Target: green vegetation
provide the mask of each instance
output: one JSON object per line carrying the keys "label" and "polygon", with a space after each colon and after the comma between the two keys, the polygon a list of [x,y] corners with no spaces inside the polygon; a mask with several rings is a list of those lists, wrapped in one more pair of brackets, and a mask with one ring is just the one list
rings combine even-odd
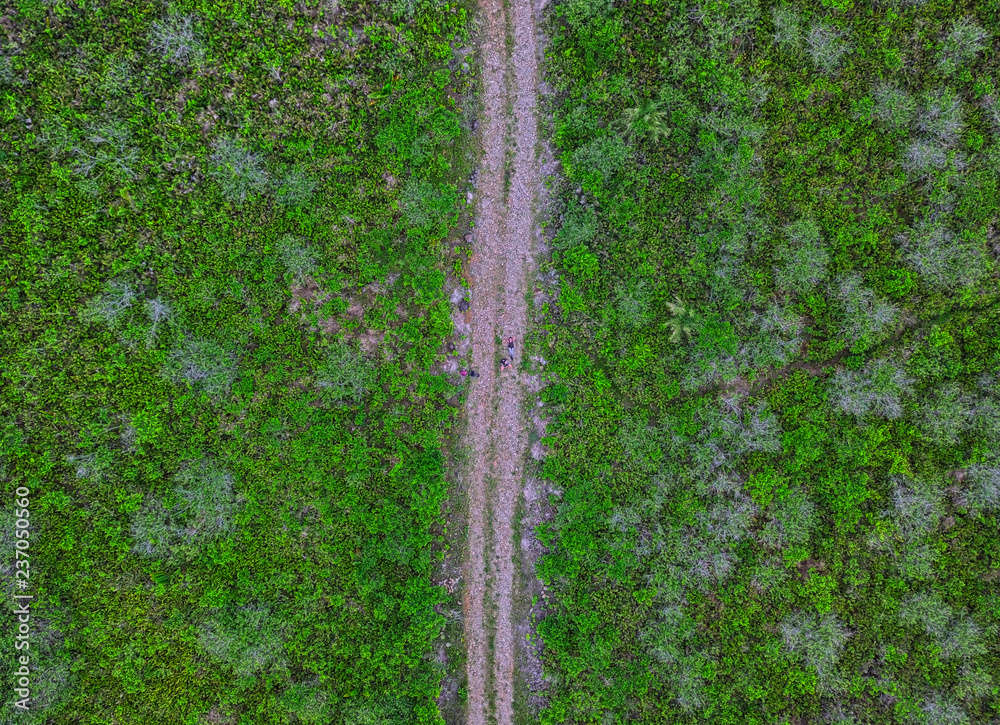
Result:
{"label": "green vegetation", "polygon": [[754,0],[607,3],[562,0],[549,15],[549,79],[555,89],[553,134],[564,173],[557,194],[552,266],[559,276],[558,296],[535,340],[547,361],[548,449],[544,470],[556,491],[553,520],[539,529],[548,551],[539,564],[551,607],[538,626],[550,688],[542,723],[706,723],[756,725],[803,723],[990,723],[1000,721],[1000,609],[997,605],[1000,507],[1000,310],[998,298],[1000,144],[998,14],[995,2],[761,2]]}
{"label": "green vegetation", "polygon": [[[444,274],[455,265],[447,237],[464,219],[457,186],[471,171],[463,122],[472,76],[457,70],[468,32],[465,9],[444,3],[186,2],[167,7],[136,0],[82,2],[18,0],[5,9],[0,38],[0,458],[4,582],[13,582],[11,496],[17,485],[31,488],[32,714],[21,718],[6,706],[0,721],[24,723],[435,723],[441,668],[430,648],[444,621],[434,609],[447,595],[431,583],[445,493],[443,443],[454,421],[449,399],[459,392],[437,367],[444,339],[452,333]],[[4,693],[9,698],[14,617],[2,617]]]}

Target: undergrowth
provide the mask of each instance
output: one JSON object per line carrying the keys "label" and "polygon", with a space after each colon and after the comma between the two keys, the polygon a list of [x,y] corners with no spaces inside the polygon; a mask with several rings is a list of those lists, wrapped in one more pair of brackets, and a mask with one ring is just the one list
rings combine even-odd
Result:
{"label": "undergrowth", "polygon": [[554,90],[555,139],[563,171],[555,204],[552,267],[559,276],[558,300],[534,340],[548,360],[546,474],[554,490],[555,520],[538,531],[548,550],[537,570],[552,592],[547,615],[539,624],[549,688],[542,723],[991,723],[1000,716],[1000,611],[996,603],[1000,409],[998,307],[1000,128],[996,118],[998,16],[991,2],[651,2],[601,3],[562,0],[549,13],[548,79]]}

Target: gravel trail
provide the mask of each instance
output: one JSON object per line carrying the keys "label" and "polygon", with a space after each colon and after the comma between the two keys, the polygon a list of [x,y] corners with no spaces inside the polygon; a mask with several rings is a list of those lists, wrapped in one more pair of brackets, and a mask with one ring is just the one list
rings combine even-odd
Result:
{"label": "gravel trail", "polygon": [[[513,604],[518,601],[515,531],[528,449],[527,421],[524,412],[524,373],[519,371],[527,320],[526,294],[533,265],[532,249],[537,230],[533,213],[541,176],[537,154],[537,117],[538,65],[535,9],[529,0],[481,0],[482,107],[481,122],[482,159],[477,178],[474,244],[470,267],[472,294],[472,365],[482,376],[472,382],[467,404],[472,459],[468,483],[468,553],[464,577],[465,640],[467,649],[467,725],[513,725],[516,643]],[[506,337],[515,337],[515,365],[500,371],[498,360],[507,356]],[[508,31],[514,39],[508,54]]]}

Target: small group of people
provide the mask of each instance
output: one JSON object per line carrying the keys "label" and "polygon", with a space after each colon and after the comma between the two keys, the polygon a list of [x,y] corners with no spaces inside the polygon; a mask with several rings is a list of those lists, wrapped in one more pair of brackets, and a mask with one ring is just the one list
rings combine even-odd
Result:
{"label": "small group of people", "polygon": [[501,369],[505,369],[509,368],[513,360],[514,352],[514,338],[510,336],[507,340],[507,346],[510,358],[509,360],[506,358],[501,358],[500,365],[501,363]]}
{"label": "small group of people", "polygon": [[[512,336],[507,338],[507,346],[509,358],[501,358],[500,363],[501,370],[505,370],[511,367],[514,355],[514,339]],[[479,373],[474,370],[461,369],[460,373],[463,377],[467,376],[471,378],[479,377]]]}

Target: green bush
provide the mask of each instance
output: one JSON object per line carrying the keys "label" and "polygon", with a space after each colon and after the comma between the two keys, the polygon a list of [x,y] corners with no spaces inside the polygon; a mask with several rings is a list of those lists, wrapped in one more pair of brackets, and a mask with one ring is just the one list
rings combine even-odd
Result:
{"label": "green bush", "polygon": [[274,615],[268,606],[253,604],[239,606],[230,606],[217,611],[201,626],[197,640],[208,654],[226,664],[238,678],[246,678],[271,668],[284,666],[283,632],[285,628],[282,621]]}
{"label": "green bush", "polygon": [[331,346],[322,365],[317,370],[316,375],[317,383],[326,399],[338,402],[348,401],[357,402],[372,388],[376,381],[374,366],[357,351],[340,341]]}

